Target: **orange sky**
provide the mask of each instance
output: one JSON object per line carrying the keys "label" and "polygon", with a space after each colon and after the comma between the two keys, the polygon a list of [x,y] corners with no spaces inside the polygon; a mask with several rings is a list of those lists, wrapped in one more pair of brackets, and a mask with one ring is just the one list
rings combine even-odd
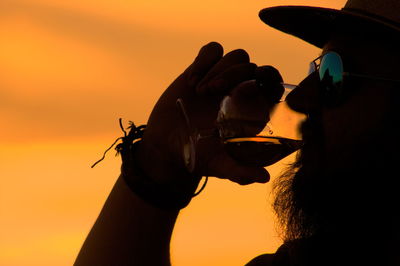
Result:
{"label": "orange sky", "polygon": [[[258,11],[265,7],[284,4],[311,5],[339,8],[344,4],[344,0],[302,0],[238,1],[204,0],[200,1],[164,0],[127,1],[123,0],[74,0],[64,1],[42,0],[1,0],[0,5],[0,121],[3,126],[0,132],[0,168],[1,174],[0,197],[0,265],[71,265],[84,239],[118,175],[119,159],[111,155],[93,170],[90,166],[120,133],[118,126],[118,117],[144,124],[155,102],[170,82],[187,67],[202,45],[211,41],[219,41],[227,51],[237,48],[247,49],[254,63],[273,65],[278,68],[286,82],[298,83],[306,73],[308,64],[318,53],[317,49],[301,41],[269,28],[258,19]],[[219,180],[211,179],[205,191],[180,215],[173,238],[172,251],[174,265],[241,265],[262,252],[273,252],[279,244],[269,204],[270,184],[244,187]],[[269,167],[272,177],[276,177],[288,161]]]}

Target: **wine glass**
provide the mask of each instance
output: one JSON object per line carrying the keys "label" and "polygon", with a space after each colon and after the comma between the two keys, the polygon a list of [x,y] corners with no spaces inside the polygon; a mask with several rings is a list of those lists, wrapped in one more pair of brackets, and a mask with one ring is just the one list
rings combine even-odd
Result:
{"label": "wine glass", "polygon": [[[303,145],[298,135],[294,135],[288,136],[287,132],[283,132],[280,128],[273,125],[278,124],[282,124],[286,120],[285,115],[279,115],[279,113],[285,105],[284,101],[289,92],[296,87],[295,85],[282,83],[285,89],[284,93],[282,97],[271,115],[271,119],[266,125],[263,130],[254,136],[242,136],[243,128],[249,121],[241,119],[235,119],[234,116],[227,114],[230,110],[235,110],[234,103],[229,96],[225,96],[221,103],[216,122],[217,128],[213,130],[204,130],[200,131],[192,126],[183,101],[180,97],[177,101],[177,105],[186,122],[187,129],[187,133],[185,137],[183,151],[183,156],[186,166],[191,173],[195,169],[196,147],[200,140],[209,137],[216,136],[220,138],[228,154],[240,163],[251,166],[268,166],[273,164],[299,149]],[[279,116],[279,120],[274,119]]]}
{"label": "wine glass", "polygon": [[285,89],[284,93],[280,101],[275,107],[271,115],[271,119],[266,125],[263,130],[254,136],[242,136],[244,131],[243,129],[248,121],[232,119],[235,115],[225,113],[235,109],[234,103],[228,95],[223,99],[217,120],[217,124],[221,125],[219,129],[220,136],[223,140],[224,146],[229,155],[241,163],[251,166],[268,166],[273,164],[299,149],[300,149],[303,143],[298,134],[289,133],[286,124],[291,124],[293,128],[294,120],[298,121],[299,117],[293,120],[294,113],[289,113],[285,100],[286,96],[297,86],[290,84],[282,83]]}

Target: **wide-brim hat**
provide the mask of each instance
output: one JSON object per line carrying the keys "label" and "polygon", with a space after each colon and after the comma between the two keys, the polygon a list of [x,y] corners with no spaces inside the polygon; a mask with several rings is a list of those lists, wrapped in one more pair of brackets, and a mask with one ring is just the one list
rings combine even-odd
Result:
{"label": "wide-brim hat", "polygon": [[274,28],[302,39],[309,43],[321,48],[326,44],[333,32],[341,32],[346,31],[354,33],[374,36],[377,33],[400,38],[400,0],[349,0],[343,9],[339,10],[326,8],[303,6],[280,6],[267,8],[260,11],[259,15],[262,21]]}

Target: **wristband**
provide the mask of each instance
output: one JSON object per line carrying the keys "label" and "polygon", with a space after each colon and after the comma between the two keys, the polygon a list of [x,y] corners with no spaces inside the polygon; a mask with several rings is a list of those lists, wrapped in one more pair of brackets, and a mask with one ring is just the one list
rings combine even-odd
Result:
{"label": "wristband", "polygon": [[104,159],[107,152],[120,140],[123,141],[116,146],[117,155],[121,154],[122,160],[121,175],[123,179],[132,192],[148,203],[161,209],[170,210],[178,210],[187,206],[193,197],[197,196],[205,187],[208,180],[208,176],[199,191],[195,193],[200,180],[201,180],[201,176],[195,176],[187,172],[187,179],[180,180],[173,183],[165,183],[161,184],[154,181],[146,175],[134,158],[135,153],[142,140],[142,139],[146,126],[144,125],[136,127],[133,122],[130,122],[129,133],[127,134],[122,124],[122,119],[119,119],[120,127],[124,133],[124,137],[118,138],[104,153],[101,159],[96,162],[91,166],[92,168]]}
{"label": "wristband", "polygon": [[169,183],[163,183],[161,184],[156,182],[146,175],[134,158],[135,153],[140,144],[145,130],[145,126],[137,127],[131,122],[129,135],[124,130],[125,136],[121,138],[123,143],[118,144],[116,147],[117,152],[121,154],[122,160],[121,174],[123,179],[132,192],[148,203],[161,209],[168,210],[178,210],[187,206],[191,200],[193,196],[198,195],[195,192],[198,186],[201,176],[194,176],[187,172],[187,179],[177,181]]}

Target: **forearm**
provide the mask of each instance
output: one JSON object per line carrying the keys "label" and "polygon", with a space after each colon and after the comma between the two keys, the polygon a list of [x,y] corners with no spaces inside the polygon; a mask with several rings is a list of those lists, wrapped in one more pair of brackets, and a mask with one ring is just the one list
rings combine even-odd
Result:
{"label": "forearm", "polygon": [[169,211],[161,210],[148,204],[134,194],[130,190],[126,185],[124,180],[120,177],[116,183],[105,204],[98,218],[90,232],[76,260],[75,265],[161,265],[170,265],[169,254],[169,245],[173,228],[179,211]]}
{"label": "forearm", "polygon": [[[256,75],[256,65],[251,63],[248,55],[244,50],[238,49],[223,56],[223,48],[220,44],[212,42],[202,48],[194,61],[167,89],[159,99],[151,114],[146,127],[137,127],[132,123],[128,134],[124,131],[122,142],[116,147],[123,160],[121,169],[124,179],[119,178],[104,207],[84,244],[76,261],[76,265],[169,265],[169,245],[172,232],[179,210],[187,206],[194,194],[202,176],[213,176],[229,180],[241,184],[248,184],[256,182],[267,182],[269,177],[264,167],[258,167],[242,165],[228,155],[218,134],[201,138],[196,129],[217,129],[215,123],[219,108],[220,96],[231,93],[233,88],[239,91],[256,91],[261,89],[253,79]],[[266,79],[272,74],[268,72],[262,80]],[[180,109],[176,108],[179,99]]]}

